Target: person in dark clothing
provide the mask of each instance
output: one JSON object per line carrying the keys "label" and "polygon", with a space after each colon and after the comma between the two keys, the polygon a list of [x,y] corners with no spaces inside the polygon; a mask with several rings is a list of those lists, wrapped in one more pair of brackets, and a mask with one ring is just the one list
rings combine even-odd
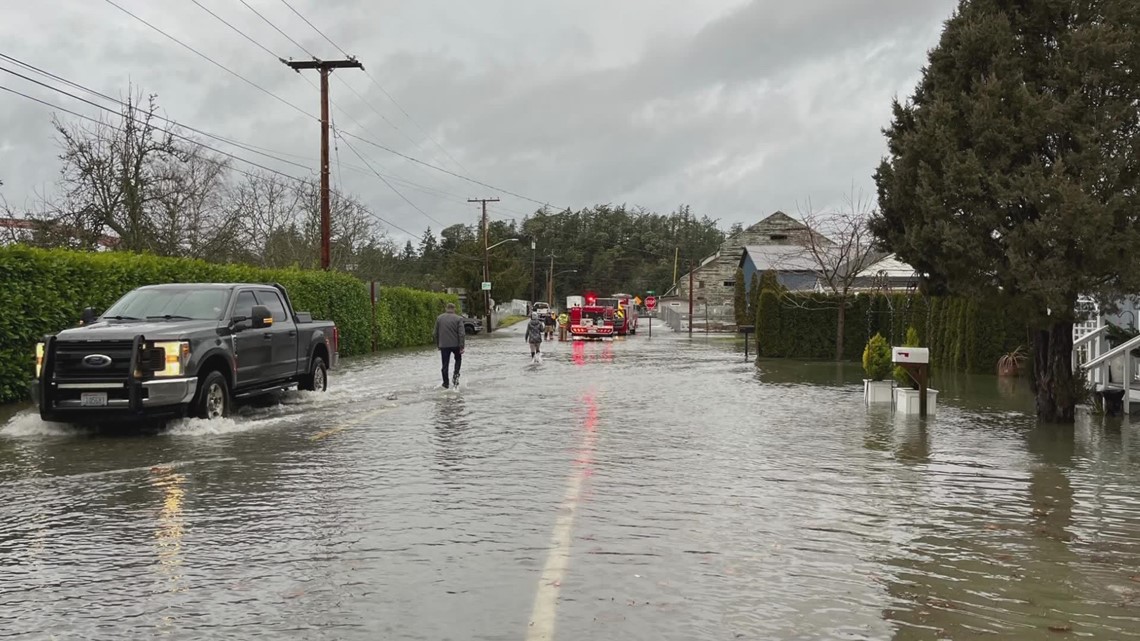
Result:
{"label": "person in dark clothing", "polygon": [[528,324],[525,333],[525,339],[530,346],[532,359],[532,362],[536,363],[541,361],[540,347],[543,340],[544,325],[537,312],[531,312],[531,319]]}
{"label": "person in dark clothing", "polygon": [[437,317],[433,333],[433,337],[441,354],[441,362],[442,388],[449,389],[448,369],[450,361],[453,356],[455,361],[454,370],[450,384],[458,388],[463,353],[465,348],[465,330],[463,318],[456,313],[456,306],[450,303],[446,307],[446,311]]}
{"label": "person in dark clothing", "polygon": [[552,309],[545,317],[543,320],[545,329],[545,340],[553,340],[556,321]]}

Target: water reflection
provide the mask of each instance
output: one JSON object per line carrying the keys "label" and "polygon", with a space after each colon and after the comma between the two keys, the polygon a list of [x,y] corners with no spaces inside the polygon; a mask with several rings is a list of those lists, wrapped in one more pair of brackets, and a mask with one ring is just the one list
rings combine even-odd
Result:
{"label": "water reflection", "polygon": [[457,394],[443,394],[435,403],[433,420],[434,438],[436,449],[435,459],[440,466],[448,471],[456,471],[462,467],[464,457],[462,442],[470,428],[470,418],[463,395]]}
{"label": "water reflection", "polygon": [[[186,591],[183,572],[183,546],[184,524],[183,506],[185,495],[185,476],[168,468],[156,467],[151,470],[150,484],[161,492],[162,500],[154,533],[159,572],[166,584],[166,592],[176,594]],[[178,617],[163,610],[156,627],[162,636],[169,636],[178,630]]]}

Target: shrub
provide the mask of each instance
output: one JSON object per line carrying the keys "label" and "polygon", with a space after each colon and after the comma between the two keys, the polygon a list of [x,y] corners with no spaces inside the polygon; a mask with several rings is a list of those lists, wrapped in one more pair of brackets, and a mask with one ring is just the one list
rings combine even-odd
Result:
{"label": "shrub", "polygon": [[870,380],[877,381],[883,381],[891,372],[891,348],[886,339],[877,332],[867,343],[864,350],[862,359],[864,371]]}

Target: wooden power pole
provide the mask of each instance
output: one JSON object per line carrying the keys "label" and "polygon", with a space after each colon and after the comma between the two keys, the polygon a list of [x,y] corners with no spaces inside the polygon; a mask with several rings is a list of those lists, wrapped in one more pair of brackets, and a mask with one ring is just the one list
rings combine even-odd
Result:
{"label": "wooden power pole", "polygon": [[[483,238],[484,254],[483,282],[490,282],[489,245],[489,225],[487,213],[487,202],[499,202],[499,198],[484,198],[482,199],[468,199],[469,203],[481,202],[482,210],[482,216],[481,225]],[[484,289],[485,315],[485,327],[488,334],[492,332],[493,328],[492,323],[492,312],[490,304],[490,290]]]}
{"label": "wooden power pole", "polygon": [[689,264],[690,271],[688,277],[689,281],[688,314],[688,334],[691,339],[692,335],[693,313],[694,309],[693,301],[694,299],[694,291],[693,287],[694,281],[694,270],[693,263],[690,259]]}
{"label": "wooden power pole", "polygon": [[321,268],[327,271],[330,267],[330,241],[331,231],[330,210],[329,133],[330,123],[329,112],[328,77],[333,69],[344,68],[356,68],[363,69],[363,65],[353,57],[345,60],[330,60],[286,61],[285,63],[296,71],[316,69],[320,74],[321,108],[321,151],[320,196],[321,218]]}

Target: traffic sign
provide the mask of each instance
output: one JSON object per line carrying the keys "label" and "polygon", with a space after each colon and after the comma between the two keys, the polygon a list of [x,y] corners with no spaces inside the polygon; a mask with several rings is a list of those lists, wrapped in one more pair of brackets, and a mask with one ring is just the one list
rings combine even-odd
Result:
{"label": "traffic sign", "polygon": [[482,282],[482,287],[480,288],[484,291],[490,291],[492,288],[492,283],[490,282]]}
{"label": "traffic sign", "polygon": [[656,296],[647,296],[645,300],[645,305],[647,309],[651,311],[655,309],[657,302]]}
{"label": "traffic sign", "polygon": [[643,300],[639,297],[635,296],[633,300],[634,304],[637,305],[641,305],[642,301]]}

